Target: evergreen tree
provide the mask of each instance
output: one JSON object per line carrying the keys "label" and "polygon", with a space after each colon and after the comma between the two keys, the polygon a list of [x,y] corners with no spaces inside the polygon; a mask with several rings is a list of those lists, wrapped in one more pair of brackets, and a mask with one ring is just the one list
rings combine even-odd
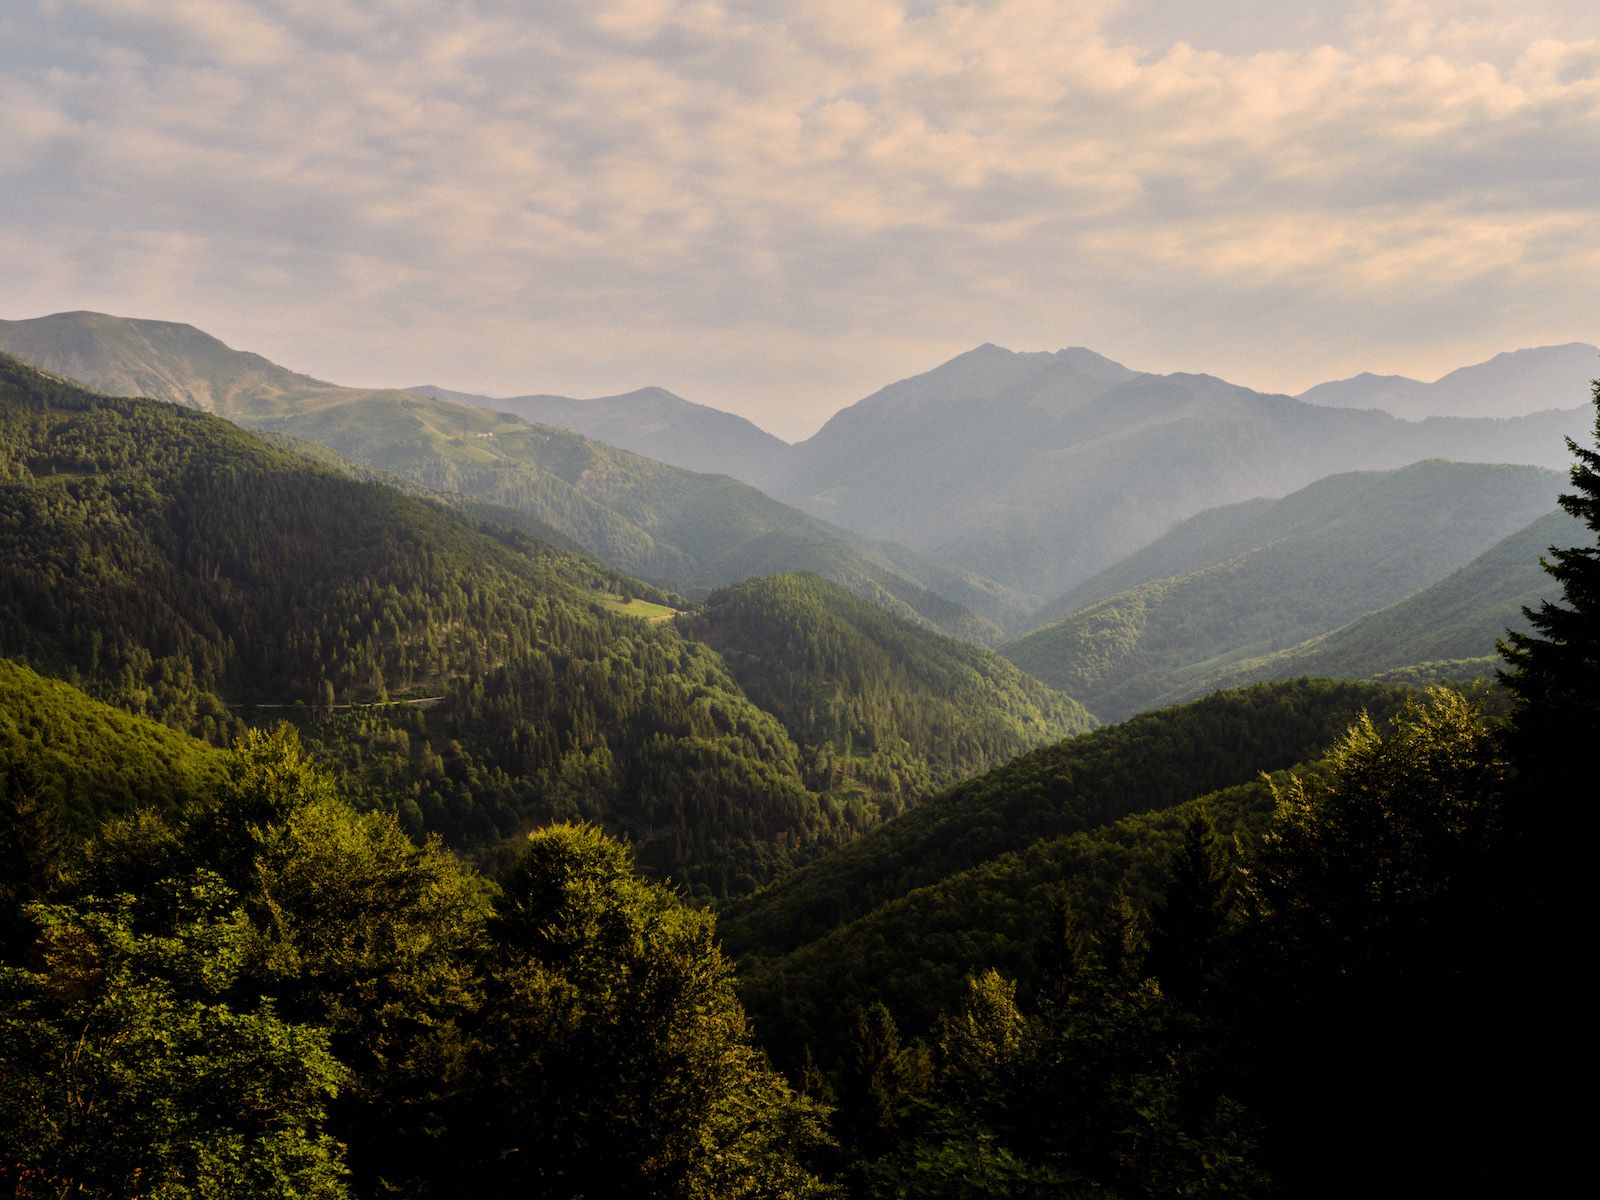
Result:
{"label": "evergreen tree", "polygon": [[[1600,690],[1594,683],[1600,676],[1600,543],[1551,549],[1542,566],[1561,586],[1565,602],[1547,601],[1523,612],[1534,628],[1530,634],[1509,632],[1500,649],[1509,666],[1500,677],[1516,699],[1512,724],[1512,745],[1519,766],[1535,788],[1549,801],[1560,803],[1587,790],[1582,785],[1593,777],[1588,755],[1600,726]],[[1560,506],[1600,535],[1600,449],[1585,448],[1568,438],[1568,446],[1576,460],[1571,469],[1572,492],[1560,496]],[[1595,437],[1600,444],[1600,380],[1593,385],[1597,411]]]}
{"label": "evergreen tree", "polygon": [[1222,941],[1230,921],[1233,905],[1229,881],[1229,867],[1214,830],[1204,813],[1196,808],[1184,826],[1183,841],[1168,866],[1163,897],[1156,910],[1150,937],[1149,970],[1159,979],[1164,990],[1185,1007],[1195,1007],[1207,991],[1218,968]]}
{"label": "evergreen tree", "polygon": [[1533,632],[1509,632],[1499,647],[1507,665],[1499,676],[1514,698],[1505,739],[1514,777],[1507,812],[1509,859],[1505,869],[1504,962],[1497,983],[1507,1023],[1524,1031],[1516,1053],[1498,1066],[1502,1087],[1527,1097],[1509,1123],[1525,1141],[1535,1138],[1566,1151],[1542,1158],[1551,1172],[1578,1168],[1574,1149],[1587,1140],[1579,1109],[1559,1100],[1565,1081],[1557,1073],[1591,1021],[1592,998],[1570,970],[1571,948],[1592,938],[1587,919],[1592,903],[1589,854],[1595,823],[1593,749],[1600,732],[1600,454],[1600,382],[1593,383],[1596,449],[1569,440],[1572,491],[1560,496],[1560,505],[1596,535],[1590,544],[1551,549],[1540,565],[1561,585],[1562,599],[1524,610]]}

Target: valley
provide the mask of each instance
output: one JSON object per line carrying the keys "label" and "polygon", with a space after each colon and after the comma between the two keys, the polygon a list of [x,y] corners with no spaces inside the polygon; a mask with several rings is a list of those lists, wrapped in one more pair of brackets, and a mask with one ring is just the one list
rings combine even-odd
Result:
{"label": "valley", "polygon": [[[10,872],[0,894],[6,947],[78,929],[109,957],[139,929],[191,948],[207,937],[193,898],[222,887],[241,941],[225,969],[268,1001],[198,998],[141,956],[64,1009],[60,967],[0,966],[14,1011],[4,1035],[48,1047],[68,1022],[162,981],[156,1028],[286,1014],[315,1030],[292,1069],[343,1098],[327,1110],[287,1089],[271,1100],[300,1155],[336,1130],[341,1176],[360,1194],[430,1195],[467,1177],[491,1194],[529,1184],[505,1146],[526,1144],[529,1113],[554,1130],[539,1162],[562,1162],[657,1088],[711,1088],[701,1136],[733,1138],[732,1112],[755,1113],[748,1169],[779,1194],[944,1195],[943,1173],[999,1172],[981,1195],[1044,1195],[1075,1171],[1148,1195],[1161,1179],[1227,1177],[1229,1192],[1266,1195],[1268,1177],[1314,1195],[1303,1134],[1271,1114],[1304,1107],[1380,1155],[1406,1158],[1383,1104],[1360,1116],[1332,1104],[1380,1062],[1438,1074],[1421,1146],[1454,1145],[1475,1096],[1519,1077],[1517,1063],[1491,1056],[1471,1086],[1440,1062],[1484,1008],[1533,1002],[1503,985],[1543,970],[1522,951],[1461,975],[1457,950],[1564,902],[1517,857],[1550,833],[1507,806],[1566,761],[1530,723],[1541,623],[1563,591],[1540,558],[1587,535],[1555,442],[1585,411],[1414,420],[1252,393],[1203,376],[1144,376],[1084,350],[1022,355],[989,346],[861,401],[797,447],[662,392],[594,402],[349,389],[300,376],[185,326],[71,314],[0,326],[0,346],[41,360],[0,359],[0,775]],[[1344,907],[1346,882],[1368,872],[1385,921],[1432,923],[1427,946],[1362,932],[1354,968],[1316,931],[1373,919]],[[1277,1014],[1284,1003],[1374,1014],[1317,1050]],[[628,1180],[650,1174],[637,1155],[688,1119],[651,1110],[608,1154]],[[1414,825],[1346,832],[1373,787]],[[52,1059],[0,1042],[30,1089],[50,1086]],[[1438,1023],[1436,988],[1465,978],[1483,998]],[[676,1039],[710,1047],[723,1068],[696,1075]],[[1113,1149],[1127,1138],[1165,1148],[1138,1160]],[[1369,400],[1353,385],[1317,397]]]}

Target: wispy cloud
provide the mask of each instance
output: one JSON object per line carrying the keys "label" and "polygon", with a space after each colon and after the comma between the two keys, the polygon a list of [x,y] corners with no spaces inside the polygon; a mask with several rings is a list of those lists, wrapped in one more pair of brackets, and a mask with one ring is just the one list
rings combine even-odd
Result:
{"label": "wispy cloud", "polygon": [[1595,336],[1600,314],[1600,22],[1589,3],[1410,0],[1364,4],[1234,0],[1185,12],[1145,2],[811,0],[807,2],[419,0],[15,0],[0,15],[0,230],[7,317],[76,306],[188,320],[303,370],[351,382],[441,382],[474,389],[604,391],[655,381],[795,432],[873,386],[986,338],[1032,348],[1084,342],[1149,368],[1202,368],[1267,387],[1295,388],[1359,366],[1426,372],[1518,344]]}

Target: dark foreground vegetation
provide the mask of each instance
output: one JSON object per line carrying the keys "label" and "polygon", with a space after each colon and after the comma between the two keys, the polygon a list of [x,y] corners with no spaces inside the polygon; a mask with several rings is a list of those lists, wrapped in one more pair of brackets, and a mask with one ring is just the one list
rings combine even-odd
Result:
{"label": "dark foreground vegetation", "polygon": [[[1395,706],[1379,688],[1327,746],[1305,745],[1335,687],[1270,688],[1127,724],[1036,755],[951,790],[728,913],[763,1018],[752,1029],[708,913],[638,875],[626,847],[581,822],[544,827],[492,881],[388,814],[351,808],[290,731],[244,730],[226,753],[178,739],[14,666],[0,679],[23,716],[0,727],[0,1185],[18,1197],[402,1196],[1163,1196],[1548,1195],[1570,1187],[1583,1141],[1570,1087],[1585,1026],[1574,979],[1585,935],[1586,753],[1600,727],[1600,543],[1551,552],[1549,570],[1563,592],[1505,645],[1508,712],[1442,687]],[[812,958],[813,975],[842,975],[797,1031],[763,979],[800,997],[809,975],[792,964],[833,937],[841,954]],[[1600,454],[1580,448],[1565,509],[1600,533]],[[905,911],[938,914],[945,942],[918,940],[927,920],[893,923]],[[956,945],[966,978],[947,978]]]}

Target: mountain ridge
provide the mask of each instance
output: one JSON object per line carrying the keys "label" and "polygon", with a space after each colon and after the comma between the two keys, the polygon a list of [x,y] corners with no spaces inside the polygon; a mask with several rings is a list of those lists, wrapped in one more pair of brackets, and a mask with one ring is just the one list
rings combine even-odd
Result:
{"label": "mountain ridge", "polygon": [[205,409],[254,428],[321,443],[351,459],[441,492],[454,492],[523,512],[626,573],[688,592],[787,569],[819,571],[908,617],[984,643],[1000,640],[995,619],[1009,619],[1029,606],[1002,587],[903,550],[890,557],[865,538],[830,526],[733,479],[686,471],[553,427],[402,390],[346,388],[317,381],[225,344],[191,326],[90,314],[59,314],[22,322],[0,322],[0,349],[16,345],[35,365],[112,392],[155,392],[154,397]]}

